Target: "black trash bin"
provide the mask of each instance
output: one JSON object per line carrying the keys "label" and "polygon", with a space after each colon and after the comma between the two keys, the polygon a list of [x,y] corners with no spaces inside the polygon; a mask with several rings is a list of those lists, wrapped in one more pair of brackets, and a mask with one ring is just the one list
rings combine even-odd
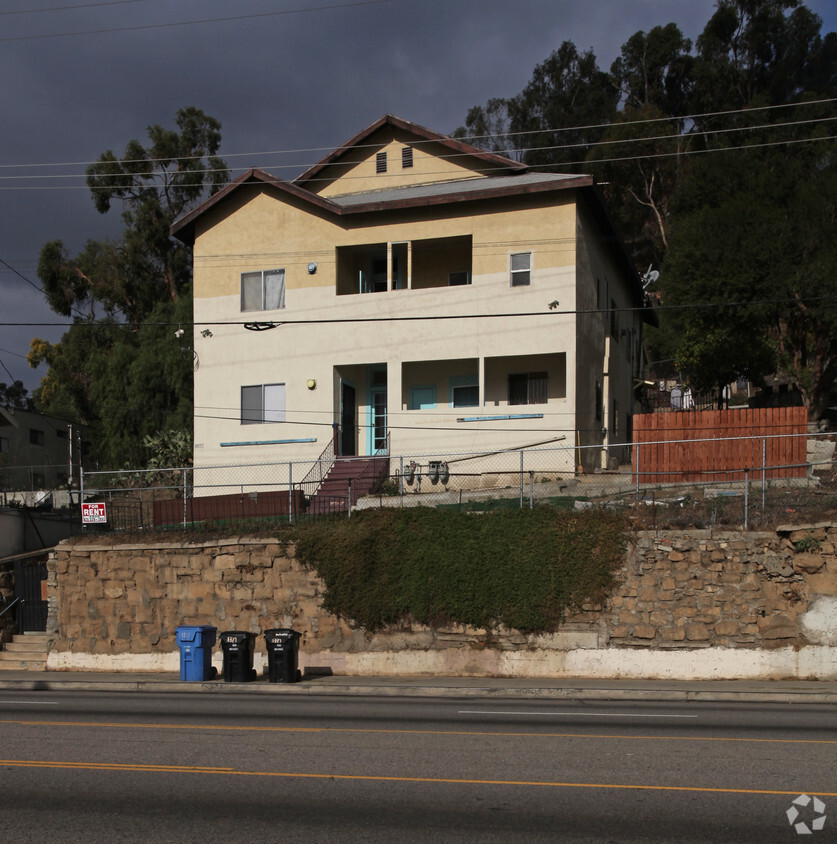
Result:
{"label": "black trash bin", "polygon": [[255,635],[249,632],[239,631],[228,631],[220,634],[220,641],[223,653],[223,677],[225,682],[247,682],[254,681],[257,677],[257,673],[253,667]]}
{"label": "black trash bin", "polygon": [[300,633],[291,629],[280,628],[265,631],[265,637],[267,648],[269,681],[273,683],[280,682],[287,683],[298,682],[301,678],[301,673],[298,668],[298,654]]}

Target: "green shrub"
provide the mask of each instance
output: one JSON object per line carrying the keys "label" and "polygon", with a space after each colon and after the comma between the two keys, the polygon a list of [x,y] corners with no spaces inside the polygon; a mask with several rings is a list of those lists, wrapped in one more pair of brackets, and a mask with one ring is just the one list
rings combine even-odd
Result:
{"label": "green shrub", "polygon": [[547,508],[479,514],[444,512],[424,507],[361,512],[349,519],[299,526],[297,530],[299,559],[316,570],[325,582],[324,608],[371,630],[412,620],[429,625],[459,623],[490,630],[500,625],[525,631],[555,631],[568,611],[605,597],[615,569],[622,564],[628,531],[623,516],[606,511],[560,512]]}

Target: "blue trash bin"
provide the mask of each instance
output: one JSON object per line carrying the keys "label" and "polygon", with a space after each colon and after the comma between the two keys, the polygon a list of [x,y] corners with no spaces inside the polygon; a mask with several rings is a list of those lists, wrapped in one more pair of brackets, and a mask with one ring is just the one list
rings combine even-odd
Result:
{"label": "blue trash bin", "polygon": [[216,641],[217,628],[210,626],[184,626],[176,628],[176,640],[181,653],[180,666],[180,681],[200,681],[211,680],[215,678],[217,671],[211,664],[212,648]]}

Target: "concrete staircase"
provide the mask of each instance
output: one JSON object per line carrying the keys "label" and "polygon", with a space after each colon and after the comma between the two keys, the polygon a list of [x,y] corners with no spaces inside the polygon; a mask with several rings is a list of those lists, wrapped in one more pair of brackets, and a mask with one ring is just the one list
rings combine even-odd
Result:
{"label": "concrete staircase", "polygon": [[27,632],[27,633],[15,635],[12,641],[6,644],[0,654],[0,670],[35,670],[42,671],[46,669],[47,651],[47,634],[39,632]]}
{"label": "concrete staircase", "polygon": [[356,504],[359,498],[367,494],[387,477],[389,469],[389,457],[357,457],[355,458],[337,458],[316,493],[309,501],[308,513],[320,515],[347,511],[349,503],[349,490],[351,487],[351,505]]}

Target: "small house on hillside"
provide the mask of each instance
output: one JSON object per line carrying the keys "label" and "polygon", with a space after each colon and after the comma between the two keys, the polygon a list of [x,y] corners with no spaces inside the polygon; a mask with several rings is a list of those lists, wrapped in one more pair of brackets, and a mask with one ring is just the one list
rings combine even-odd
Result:
{"label": "small house on hillside", "polygon": [[333,444],[335,457],[491,452],[553,442],[566,447],[567,470],[598,468],[630,440],[635,380],[642,375],[642,327],[650,317],[638,278],[589,175],[547,173],[392,116],[386,114],[291,182],[253,167],[174,224],[171,232],[194,249],[195,466],[313,461]]}
{"label": "small house on hillside", "polygon": [[[48,416],[26,409],[0,406],[0,489],[8,495],[66,490],[68,481],[77,475],[81,457],[82,437],[86,432],[82,427],[54,417]],[[36,501],[26,500],[31,504]]]}

